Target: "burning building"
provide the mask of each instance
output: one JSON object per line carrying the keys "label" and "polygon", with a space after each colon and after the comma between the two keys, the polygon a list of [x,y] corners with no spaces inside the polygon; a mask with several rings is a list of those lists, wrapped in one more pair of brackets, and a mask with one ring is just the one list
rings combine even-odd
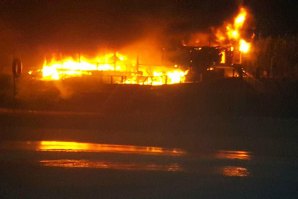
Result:
{"label": "burning building", "polygon": [[219,65],[232,66],[235,64],[242,64],[243,55],[250,51],[251,45],[244,37],[245,25],[248,16],[248,12],[245,8],[241,7],[236,17],[230,22],[225,22],[222,27],[217,28],[213,28],[209,45],[202,46],[198,45],[185,44],[177,46],[174,53],[167,50],[160,55],[171,61],[167,64],[157,64],[153,58],[149,63],[142,63],[139,55],[133,57],[116,51],[112,51],[107,53],[100,53],[96,56],[90,57],[83,55],[65,57],[63,56],[55,56],[45,59],[41,69],[29,71],[29,74],[43,81],[55,81],[85,76],[88,77],[95,77],[104,83],[119,84],[158,85],[184,83],[189,80],[194,81],[202,80],[202,75],[207,72],[214,71],[213,69]]}
{"label": "burning building", "polygon": [[[246,23],[249,16],[247,8],[241,7],[237,15],[230,21],[225,23],[220,27],[211,29],[211,33],[206,36],[206,34],[195,34],[190,41],[184,43],[179,47],[175,49],[175,53],[172,53],[171,59],[176,62],[182,65],[186,65],[190,67],[189,75],[193,81],[200,81],[211,73],[219,72],[224,77],[241,77],[243,60],[247,54],[251,51],[251,43],[246,38]],[[205,40],[204,46],[199,41]],[[250,40],[254,37],[250,35],[249,40]]]}

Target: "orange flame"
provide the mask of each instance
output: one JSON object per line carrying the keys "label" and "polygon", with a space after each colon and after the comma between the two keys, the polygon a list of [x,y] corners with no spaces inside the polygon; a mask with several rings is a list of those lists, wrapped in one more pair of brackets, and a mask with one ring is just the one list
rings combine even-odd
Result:
{"label": "orange flame", "polygon": [[242,53],[247,53],[250,51],[251,47],[251,43],[250,43],[243,38],[243,32],[244,26],[247,20],[248,12],[244,7],[240,7],[238,15],[233,19],[233,22],[227,23],[224,28],[225,29],[217,29],[215,34],[218,42],[221,43],[226,42],[230,44],[236,48],[234,49],[236,49]]}
{"label": "orange flame", "polygon": [[115,53],[109,53],[90,58],[83,56],[79,56],[78,60],[71,57],[66,57],[61,59],[53,58],[49,61],[46,60],[41,71],[42,75],[42,80],[59,80],[73,77],[97,75],[108,76],[114,79],[112,83],[133,84],[151,85],[174,84],[181,83],[185,82],[185,77],[188,71],[180,68],[176,66],[165,66],[145,65],[139,64],[137,59],[131,59],[124,55],[117,52]]}

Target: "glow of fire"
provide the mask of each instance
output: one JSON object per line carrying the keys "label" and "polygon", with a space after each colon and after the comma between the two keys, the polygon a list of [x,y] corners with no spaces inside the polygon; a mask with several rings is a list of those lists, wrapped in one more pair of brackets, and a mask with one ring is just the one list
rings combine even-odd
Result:
{"label": "glow of fire", "polygon": [[183,70],[176,66],[169,66],[139,65],[136,60],[130,59],[126,56],[117,52],[118,53],[109,53],[92,58],[88,58],[84,56],[80,56],[78,60],[71,57],[62,58],[62,59],[53,58],[49,61],[45,61],[42,70],[42,80],[59,80],[73,77],[86,76],[94,75],[99,72],[107,72],[108,75],[117,77],[121,76],[123,80],[114,83],[131,84],[155,85],[183,83],[187,74],[188,70]]}

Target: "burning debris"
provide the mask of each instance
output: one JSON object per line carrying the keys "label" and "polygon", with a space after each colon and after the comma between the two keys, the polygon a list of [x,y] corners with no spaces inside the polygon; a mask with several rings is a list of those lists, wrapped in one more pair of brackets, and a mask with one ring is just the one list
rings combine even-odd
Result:
{"label": "burning debris", "polygon": [[172,66],[167,66],[145,65],[139,63],[139,58],[131,59],[129,57],[117,52],[114,52],[96,56],[97,57],[90,58],[80,55],[76,60],[72,57],[60,58],[53,57],[50,61],[46,60],[44,62],[43,69],[36,71],[29,71],[30,74],[39,73],[39,80],[50,81],[61,80],[69,78],[85,76],[96,76],[106,82],[118,84],[130,84],[151,85],[174,84],[185,82],[185,78],[187,71],[176,65]]}

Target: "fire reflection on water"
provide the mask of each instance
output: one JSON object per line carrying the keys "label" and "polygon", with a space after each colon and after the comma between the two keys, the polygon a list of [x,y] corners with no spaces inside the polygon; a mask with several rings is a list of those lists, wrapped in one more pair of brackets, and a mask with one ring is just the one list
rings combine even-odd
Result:
{"label": "fire reflection on water", "polygon": [[130,162],[132,163],[124,162],[100,161],[82,160],[80,160],[64,159],[58,160],[41,160],[40,163],[43,166],[52,167],[73,168],[84,168],[103,169],[124,170],[133,170],[154,171],[167,171],[172,172],[183,171],[183,169],[180,165],[176,163],[168,164],[144,163]]}
{"label": "fire reflection on water", "polygon": [[250,175],[250,174],[247,168],[234,166],[226,166],[224,167],[223,167],[219,169],[221,174],[224,176],[231,177],[246,177]]}
{"label": "fire reflection on water", "polygon": [[[215,155],[216,158],[219,159],[237,160],[242,161],[247,161],[251,160],[251,156],[250,152],[246,151],[235,151],[223,150],[219,150]],[[222,166],[224,167],[220,167],[216,170],[222,175],[228,177],[246,177],[250,176],[250,173],[248,169],[242,166]]]}
{"label": "fire reflection on water", "polygon": [[[14,150],[42,152],[36,156],[38,164],[44,167],[71,168],[107,169],[114,170],[123,170],[176,172],[182,172],[200,174],[208,173],[228,177],[246,177],[251,176],[251,172],[247,167],[247,162],[252,160],[252,154],[248,151],[221,150],[199,156],[189,153],[184,150],[176,148],[169,148],[146,146],[126,145],[102,144],[78,142],[56,141],[41,141],[25,142],[18,141],[14,142],[3,142],[0,146],[0,150],[9,151]],[[56,155],[54,157],[49,154],[56,154],[60,154],[58,160]],[[19,157],[9,155],[9,159]],[[206,161],[210,162],[206,165],[201,163]],[[76,153],[81,153],[77,157]],[[106,155],[98,155],[101,153]]]}
{"label": "fire reflection on water", "polygon": [[[90,143],[70,142],[56,141],[40,141],[35,150],[45,152],[81,152],[104,153],[129,154],[136,155],[142,155],[165,156],[180,156],[185,154],[186,152],[180,149],[168,149],[160,147],[141,146],[127,145],[98,144]],[[102,169],[125,170],[132,170],[155,171],[170,171],[174,172],[181,171],[184,169],[177,163],[168,163],[168,164],[152,161],[154,162],[130,161],[112,161],[105,159],[96,160],[80,159],[55,159],[53,160],[40,160],[39,163],[43,166],[49,167],[72,168],[81,168]]]}
{"label": "fire reflection on water", "polygon": [[180,156],[185,154],[185,151],[184,151],[180,149],[168,149],[160,147],[143,146],[125,145],[102,144],[85,143],[75,142],[52,141],[41,141],[37,146],[36,150],[39,151],[46,151],[69,152],[80,152],[113,153],[135,154],[148,155],[155,155],[176,156]]}
{"label": "fire reflection on water", "polygon": [[217,152],[215,156],[216,156],[217,159],[229,159],[234,160],[232,159],[239,160],[250,160],[251,158],[251,154],[247,151],[233,151],[221,150]]}

